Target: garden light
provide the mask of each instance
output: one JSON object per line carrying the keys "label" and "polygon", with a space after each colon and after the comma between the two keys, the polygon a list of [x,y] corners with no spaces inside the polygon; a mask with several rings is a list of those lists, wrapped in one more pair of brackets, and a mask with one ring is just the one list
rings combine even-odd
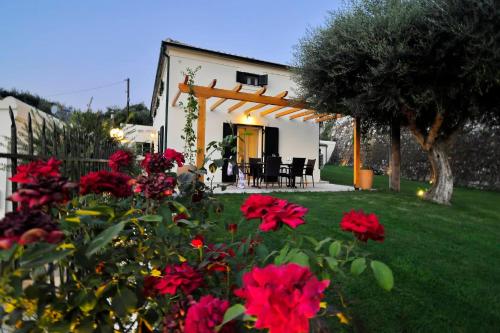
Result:
{"label": "garden light", "polygon": [[423,198],[426,192],[425,190],[421,189],[420,188],[417,192],[417,196],[421,198]]}

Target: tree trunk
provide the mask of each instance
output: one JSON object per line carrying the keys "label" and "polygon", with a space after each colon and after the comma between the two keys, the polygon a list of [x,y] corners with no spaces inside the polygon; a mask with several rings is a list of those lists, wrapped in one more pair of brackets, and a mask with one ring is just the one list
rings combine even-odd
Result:
{"label": "tree trunk", "polygon": [[400,190],[400,162],[401,158],[400,145],[400,120],[393,120],[391,124],[391,145],[390,168],[391,172],[389,180],[389,185],[391,190],[399,192]]}
{"label": "tree trunk", "polygon": [[453,191],[453,176],[447,153],[445,143],[437,141],[428,149],[428,154],[434,176],[432,186],[430,190],[426,192],[425,199],[433,201],[442,204],[450,204]]}

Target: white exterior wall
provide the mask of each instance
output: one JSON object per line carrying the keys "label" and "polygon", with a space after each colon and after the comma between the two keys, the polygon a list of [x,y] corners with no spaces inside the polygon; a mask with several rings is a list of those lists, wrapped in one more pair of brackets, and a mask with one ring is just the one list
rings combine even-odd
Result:
{"label": "white exterior wall", "polygon": [[[58,126],[60,121],[56,118],[41,111],[13,97],[9,96],[0,101],[0,152],[5,153],[10,152],[10,144],[11,122],[9,112],[9,106],[12,108],[17,128],[18,140],[18,153],[27,153],[26,151],[22,151],[21,147],[22,135],[26,132],[28,121],[28,116],[31,111],[32,117],[32,123],[34,128],[41,125],[44,119],[48,122],[48,126],[52,126],[53,120]],[[6,200],[11,194],[11,184],[8,180],[11,174],[10,167],[10,160],[1,157],[0,162],[0,217],[3,217],[6,211],[10,211],[12,208],[11,202]]]}
{"label": "white exterior wall", "polygon": [[[213,79],[217,79],[217,88],[232,89],[236,84],[236,71],[268,75],[268,85],[265,95],[272,96],[284,90],[288,90],[288,98],[294,98],[295,86],[289,71],[272,66],[256,64],[179,48],[169,47],[168,52],[170,56],[170,73],[169,96],[168,127],[166,135],[167,147],[182,151],[184,143],[181,137],[185,119],[183,110],[178,106],[172,108],[171,103],[178,90],[178,84],[184,80],[183,72],[188,68],[202,67],[196,74],[195,85],[208,85]],[[247,103],[230,114],[226,110],[238,101],[227,100],[214,111],[210,111],[210,107],[218,98],[210,98],[207,102],[206,131],[205,142],[221,141],[223,137],[223,122],[229,122],[240,124],[279,127],[279,152],[285,162],[290,157],[303,157],[309,159],[316,159],[315,174],[315,180],[319,180],[319,125],[313,121],[305,122],[301,119],[290,120],[289,115],[276,119],[274,115],[282,110],[263,117],[259,117],[259,113],[269,107],[263,108],[253,112],[251,117],[247,118],[242,112],[256,103]],[[161,98],[160,104],[153,125],[157,131],[165,122],[165,92]],[[241,92],[254,92],[261,87],[244,85]],[[221,169],[215,173],[215,181],[221,181]],[[185,101],[187,95],[183,93],[178,101]],[[167,74],[165,69],[161,80],[166,80]]]}

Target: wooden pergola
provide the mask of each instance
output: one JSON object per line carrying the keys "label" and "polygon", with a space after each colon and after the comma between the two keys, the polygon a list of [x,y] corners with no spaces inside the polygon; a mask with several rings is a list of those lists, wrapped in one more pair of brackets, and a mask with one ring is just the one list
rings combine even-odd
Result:
{"label": "wooden pergola", "polygon": [[[242,86],[240,83],[231,89],[216,88],[217,80],[213,79],[208,86],[192,85],[188,85],[188,77],[186,76],[183,82],[178,84],[178,91],[172,101],[172,106],[176,106],[181,94],[193,92],[198,101],[199,109],[197,123],[197,149],[196,164],[198,168],[203,167],[205,147],[205,132],[207,108],[207,101],[211,98],[218,98],[209,108],[211,112],[215,111],[221,104],[231,101],[236,102],[227,108],[228,113],[236,112],[240,111],[246,115],[258,114],[262,117],[270,117],[281,118],[287,116],[289,120],[320,123],[326,121],[345,117],[340,114],[329,114],[319,113],[309,108],[307,103],[303,101],[291,99],[287,99],[288,91],[283,91],[273,96],[264,95],[266,91],[266,86],[252,93],[241,92]],[[353,182],[355,187],[358,188],[359,173],[361,164],[360,157],[360,123],[359,119],[354,119],[353,125],[354,129],[354,149],[353,153],[354,157],[354,169]],[[250,107],[244,107],[249,103],[257,103]]]}

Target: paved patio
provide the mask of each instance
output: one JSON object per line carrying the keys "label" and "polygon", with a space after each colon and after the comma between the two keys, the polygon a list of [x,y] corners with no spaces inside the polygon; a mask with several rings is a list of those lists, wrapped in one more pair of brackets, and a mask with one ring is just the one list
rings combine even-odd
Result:
{"label": "paved patio", "polygon": [[320,182],[315,184],[313,188],[311,183],[306,188],[299,187],[295,188],[281,187],[281,188],[276,185],[274,187],[270,185],[267,189],[264,185],[259,188],[252,187],[252,186],[241,189],[237,188],[234,184],[226,186],[228,187],[223,192],[220,188],[216,188],[213,193],[220,194],[255,193],[260,193],[283,192],[332,192],[353,191],[355,187],[342,185],[332,184],[325,181]]}

